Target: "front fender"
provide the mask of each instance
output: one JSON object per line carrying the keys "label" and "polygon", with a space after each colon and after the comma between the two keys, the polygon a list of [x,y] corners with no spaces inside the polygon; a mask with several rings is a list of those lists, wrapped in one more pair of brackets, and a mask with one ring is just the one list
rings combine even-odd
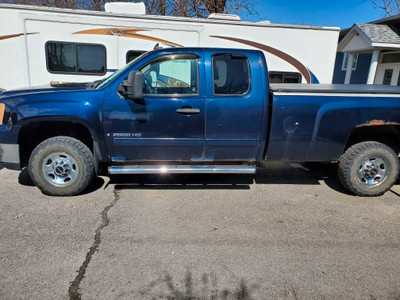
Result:
{"label": "front fender", "polygon": [[94,141],[94,145],[95,155],[101,160],[107,159],[107,154],[104,139],[102,125],[102,98],[86,101],[58,99],[54,101],[35,99],[32,101],[21,101],[12,108],[12,113],[11,115],[12,123],[20,127],[38,122],[50,121],[65,121],[78,123],[86,127],[89,131]]}

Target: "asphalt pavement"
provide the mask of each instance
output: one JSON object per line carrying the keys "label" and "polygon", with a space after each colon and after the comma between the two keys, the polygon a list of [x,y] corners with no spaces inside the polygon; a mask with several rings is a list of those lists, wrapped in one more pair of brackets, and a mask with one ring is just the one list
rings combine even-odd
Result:
{"label": "asphalt pavement", "polygon": [[378,198],[362,198],[349,195],[338,183],[334,166],[305,166],[273,163],[260,170],[256,176],[232,175],[183,175],[99,177],[85,194],[77,197],[49,197],[44,195],[32,184],[26,171],[0,170],[0,299],[177,299],[181,300],[220,299],[400,299],[400,185],[395,185],[391,191]]}

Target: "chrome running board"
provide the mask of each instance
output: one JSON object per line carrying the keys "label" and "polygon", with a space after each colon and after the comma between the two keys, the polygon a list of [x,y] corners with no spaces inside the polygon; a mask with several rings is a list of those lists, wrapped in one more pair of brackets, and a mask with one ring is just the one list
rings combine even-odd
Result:
{"label": "chrome running board", "polygon": [[176,165],[127,165],[125,166],[110,166],[108,169],[109,174],[197,174],[254,174],[256,171],[256,167],[252,166],[240,165]]}

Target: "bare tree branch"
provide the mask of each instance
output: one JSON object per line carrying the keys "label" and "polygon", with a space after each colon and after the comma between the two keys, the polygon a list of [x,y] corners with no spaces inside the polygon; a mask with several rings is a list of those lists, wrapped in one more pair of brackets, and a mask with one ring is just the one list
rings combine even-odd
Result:
{"label": "bare tree branch", "polygon": [[[233,13],[238,14],[243,11],[249,14],[255,14],[254,3],[255,0],[142,0],[145,4],[147,13],[154,15],[167,15],[204,18],[213,13]],[[95,10],[99,11],[104,9],[104,3],[109,2],[114,2],[121,1],[130,2],[133,0],[0,0],[0,2],[7,3],[56,7],[61,8],[80,9]],[[374,2],[377,1],[391,2],[396,1],[396,4],[400,5],[400,0],[371,0]],[[140,0],[134,0],[134,2],[139,2]]]}
{"label": "bare tree branch", "polygon": [[400,13],[400,0],[371,0],[374,5],[385,12],[387,16],[390,16],[395,15]]}

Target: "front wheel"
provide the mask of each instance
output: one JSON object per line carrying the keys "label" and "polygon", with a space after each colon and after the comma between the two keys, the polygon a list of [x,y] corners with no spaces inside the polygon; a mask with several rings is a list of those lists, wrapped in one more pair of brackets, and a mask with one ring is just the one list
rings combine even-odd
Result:
{"label": "front wheel", "polygon": [[38,188],[45,194],[55,196],[71,196],[79,194],[87,188],[95,176],[94,165],[94,158],[89,148],[84,144],[78,140],[71,137],[63,136],[57,136],[44,141],[37,146],[32,153],[29,161],[28,170],[33,181]]}
{"label": "front wheel", "polygon": [[397,155],[391,148],[384,144],[377,142],[368,141],[359,143],[352,146],[341,156],[338,168],[338,173],[339,179],[345,188],[354,194],[365,197],[380,196],[390,189],[398,179],[399,171],[399,160]]}

